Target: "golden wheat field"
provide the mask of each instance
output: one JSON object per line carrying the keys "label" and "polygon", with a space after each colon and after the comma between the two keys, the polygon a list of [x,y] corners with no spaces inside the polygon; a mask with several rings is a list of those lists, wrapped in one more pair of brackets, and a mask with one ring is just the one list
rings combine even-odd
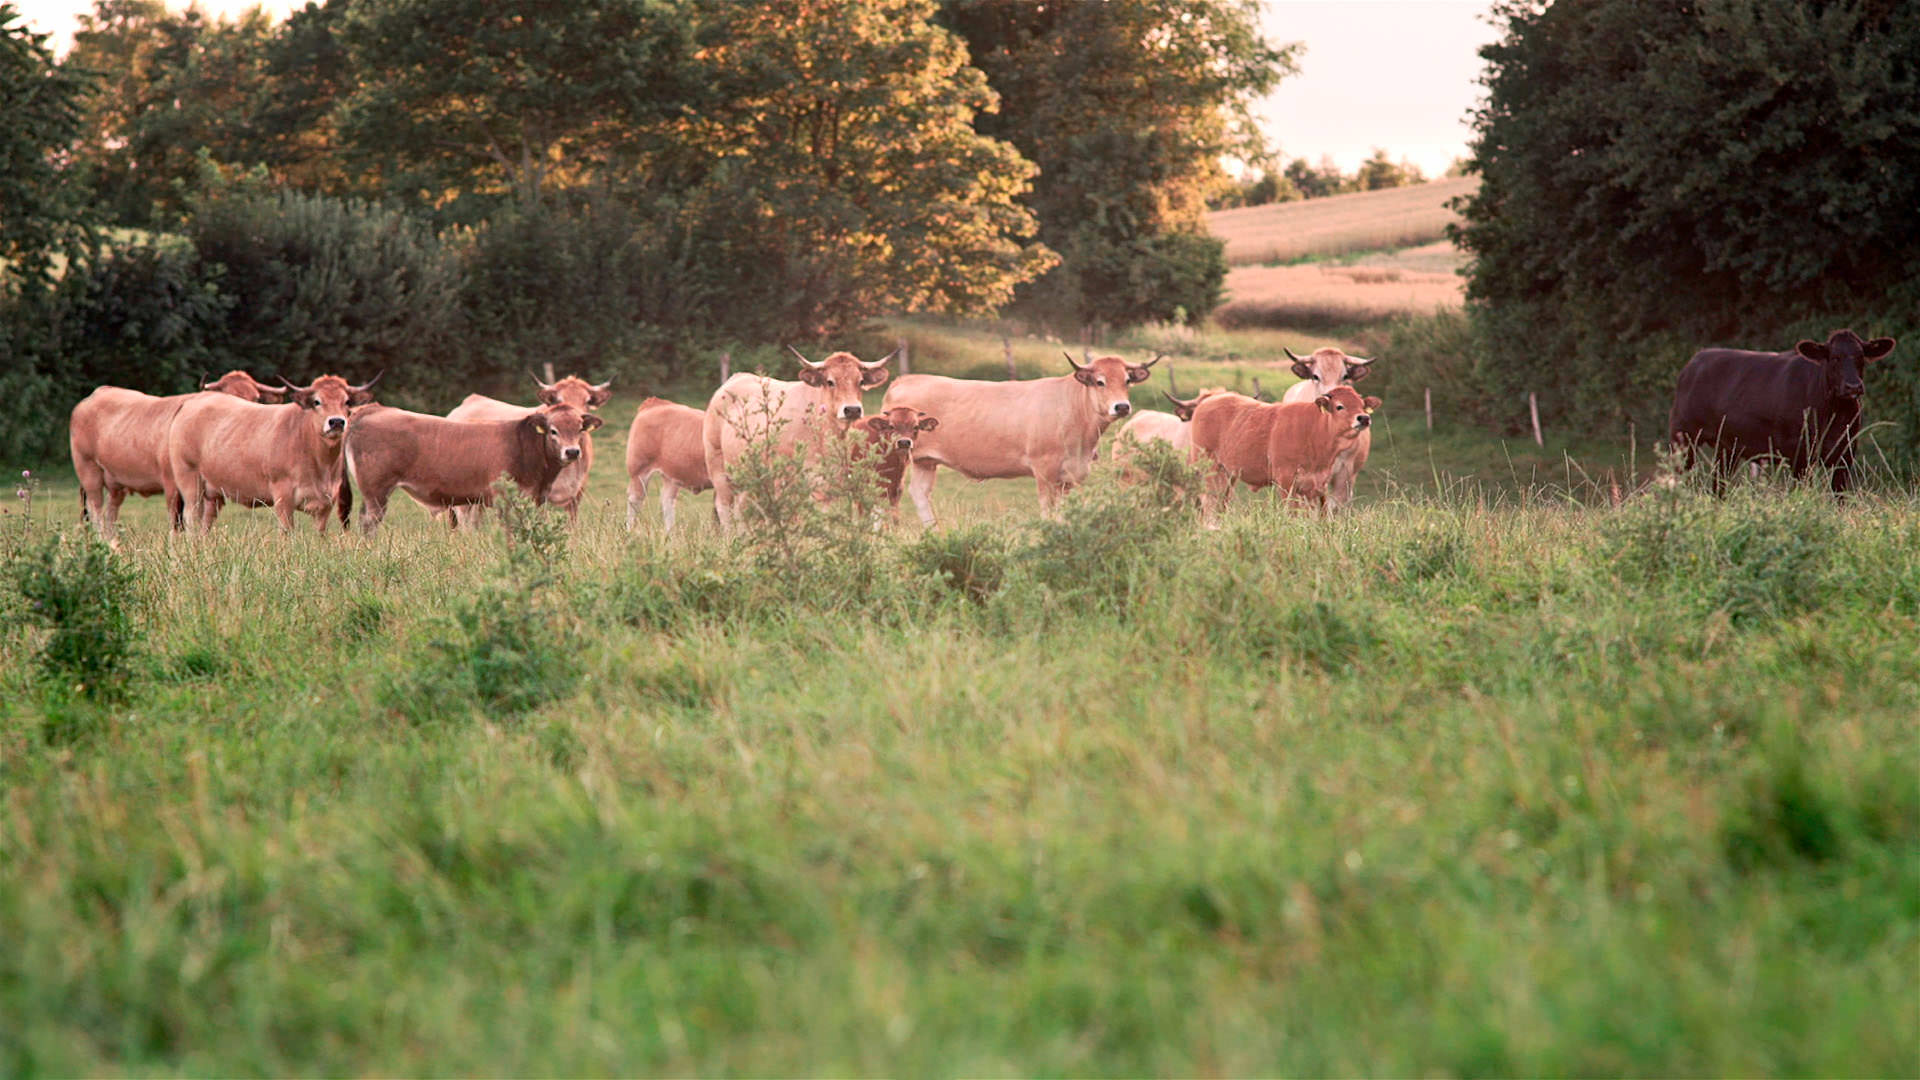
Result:
{"label": "golden wheat field", "polygon": [[1276,266],[1237,266],[1230,269],[1226,282],[1226,301],[1213,315],[1221,327],[1359,324],[1403,314],[1431,314],[1437,310],[1456,308],[1463,302],[1464,279],[1455,272],[1461,258],[1450,242],[1443,240],[1402,251],[1369,255],[1355,260]]}
{"label": "golden wheat field", "polygon": [[1221,211],[1208,215],[1210,230],[1226,242],[1226,255],[1230,266],[1281,263],[1309,257],[1421,245],[1442,239],[1446,226],[1459,218],[1447,205],[1449,200],[1477,190],[1478,177],[1462,177],[1407,187]]}

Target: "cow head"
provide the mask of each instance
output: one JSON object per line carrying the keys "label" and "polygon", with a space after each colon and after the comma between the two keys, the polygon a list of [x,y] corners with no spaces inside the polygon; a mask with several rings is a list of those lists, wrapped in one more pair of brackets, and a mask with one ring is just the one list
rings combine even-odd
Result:
{"label": "cow head", "polygon": [[1378,397],[1363,397],[1350,387],[1342,386],[1317,398],[1315,403],[1326,415],[1337,433],[1344,436],[1356,436],[1370,427],[1372,411],[1382,403]]}
{"label": "cow head", "polygon": [[352,386],[338,375],[322,375],[306,388],[296,387],[282,379],[290,395],[290,404],[310,413],[310,421],[318,435],[332,442],[344,436],[350,409],[371,403],[373,399],[371,389],[381,376],[377,375],[361,386]]}
{"label": "cow head", "polygon": [[520,421],[532,435],[541,440],[544,455],[549,462],[563,466],[579,460],[584,452],[584,436],[603,425],[603,418],[568,405],[545,405]]}
{"label": "cow head", "polygon": [[1143,365],[1128,364],[1121,357],[1109,355],[1096,358],[1086,365],[1081,365],[1072,358],[1071,354],[1064,354],[1072,367],[1074,379],[1089,389],[1102,416],[1109,420],[1126,416],[1132,411],[1128,395],[1131,385],[1143,382],[1151,377],[1151,367],[1162,358],[1158,353]]}
{"label": "cow head", "polygon": [[532,376],[538,388],[537,400],[543,405],[565,404],[584,411],[600,408],[611,398],[611,381],[592,385],[576,375],[568,375],[550,383],[541,381],[537,376]]}
{"label": "cow head", "polygon": [[1339,349],[1324,347],[1316,350],[1307,358],[1302,358],[1283,347],[1284,352],[1292,362],[1292,372],[1300,379],[1314,381],[1318,395],[1325,395],[1338,386],[1354,384],[1367,376],[1375,359],[1349,356]]}
{"label": "cow head", "polygon": [[935,430],[939,425],[939,420],[917,410],[899,405],[865,421],[866,427],[889,452],[896,450],[911,453],[918,432]]}
{"label": "cow head", "polygon": [[1849,328],[1833,331],[1825,344],[1806,339],[1797,343],[1795,350],[1800,356],[1821,365],[1827,398],[1856,401],[1865,393],[1862,375],[1865,364],[1886,357],[1896,345],[1895,338],[1880,338],[1864,341]]}
{"label": "cow head", "polygon": [[282,388],[263,385],[246,372],[238,369],[229,372],[212,382],[202,384],[202,390],[228,394],[253,403],[278,404],[283,402],[288,391]]}
{"label": "cow head", "polygon": [[885,384],[890,375],[884,368],[898,351],[874,362],[862,361],[849,352],[836,352],[819,362],[810,361],[796,349],[788,347],[802,365],[799,380],[816,391],[815,401],[821,411],[843,423],[858,420],[863,414],[862,391]]}

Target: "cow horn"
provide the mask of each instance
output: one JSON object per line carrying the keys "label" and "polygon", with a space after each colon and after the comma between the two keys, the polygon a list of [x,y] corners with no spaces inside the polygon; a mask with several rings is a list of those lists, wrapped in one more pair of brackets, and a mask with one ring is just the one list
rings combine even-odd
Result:
{"label": "cow horn", "polygon": [[276,377],[289,391],[298,392],[304,388],[297,386],[286,379],[284,375],[276,373]]}
{"label": "cow horn", "polygon": [[357,386],[349,387],[349,393],[355,393],[366,392],[372,388],[380,379],[384,374],[384,368],[374,376],[374,377],[364,384]]}
{"label": "cow horn", "polygon": [[539,376],[531,371],[528,371],[529,377],[535,382],[537,387],[542,391],[547,391],[552,390],[555,384],[542,381]]}
{"label": "cow horn", "polygon": [[600,384],[590,384],[589,390],[594,393],[609,393],[612,386],[611,379]]}
{"label": "cow horn", "polygon": [[1347,359],[1348,366],[1365,367],[1375,362],[1379,358],[1366,358],[1349,356]]}
{"label": "cow horn", "polygon": [[824,361],[820,362],[809,361],[796,347],[789,345],[787,347],[800,362],[807,368],[817,370],[825,366]]}
{"label": "cow horn", "polygon": [[863,370],[875,370],[884,366],[897,356],[900,351],[898,347],[880,360],[871,362],[855,360],[859,367]]}
{"label": "cow horn", "polygon": [[1074,361],[1070,353],[1063,350],[1063,354],[1068,360],[1074,371],[1079,371],[1084,370],[1084,366],[1079,363]]}
{"label": "cow horn", "polygon": [[1191,408],[1197,405],[1199,397],[1189,400],[1184,400],[1174,396],[1171,392],[1163,390],[1162,392],[1165,397],[1175,405],[1181,408]]}
{"label": "cow horn", "polygon": [[1283,350],[1291,361],[1295,363],[1304,363],[1304,360],[1291,352],[1291,350],[1283,346]]}
{"label": "cow horn", "polygon": [[1155,351],[1153,358],[1139,366],[1149,369],[1155,364],[1164,358],[1164,354]]}

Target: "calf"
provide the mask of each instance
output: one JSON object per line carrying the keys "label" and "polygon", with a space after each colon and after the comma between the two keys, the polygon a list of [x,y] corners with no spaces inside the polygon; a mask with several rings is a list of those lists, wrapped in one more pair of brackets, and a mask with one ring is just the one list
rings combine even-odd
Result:
{"label": "calf", "polygon": [[897,514],[905,470],[911,461],[916,439],[920,433],[935,430],[940,421],[915,410],[903,407],[895,407],[875,416],[866,417],[854,423],[851,429],[865,433],[870,463],[878,475],[881,489],[887,500],[891,511]]}
{"label": "calf", "polygon": [[1371,425],[1371,411],[1380,404],[1379,398],[1363,398],[1350,387],[1340,387],[1311,403],[1264,404],[1237,394],[1216,395],[1196,401],[1192,419],[1193,458],[1212,462],[1203,507],[1210,526],[1215,523],[1237,480],[1255,489],[1277,485],[1290,499],[1325,510],[1328,503],[1328,485],[1341,456],[1352,453],[1361,434]]}
{"label": "calf", "polygon": [[[449,419],[472,421],[520,419],[547,405],[568,405],[582,412],[597,410],[611,399],[611,381],[591,385],[577,375],[568,375],[549,384],[535,377],[538,406],[517,406],[481,394],[470,394],[447,415]],[[581,459],[566,466],[550,487],[547,502],[565,509],[571,522],[575,522],[593,460],[592,439],[583,440]],[[472,527],[482,511],[479,506],[456,506],[450,511],[457,525]]]}
{"label": "calf", "polygon": [[305,388],[288,387],[290,402],[279,405],[254,404],[223,394],[194,394],[178,409],[168,435],[169,466],[189,522],[199,534],[210,530],[225,502],[273,507],[283,530],[290,530],[295,510],[310,514],[324,533],[328,514],[343,491],[341,449],[350,410],[371,403],[373,381],[354,387],[337,375],[323,375]]}
{"label": "calf", "polygon": [[626,448],[626,464],[629,477],[627,529],[635,529],[649,481],[657,475],[661,479],[660,503],[665,530],[673,529],[678,495],[684,490],[696,493],[713,487],[708,473],[703,441],[704,411],[658,398],[650,397],[639,406],[630,427]]}
{"label": "calf", "polygon": [[1791,352],[1772,353],[1710,348],[1696,353],[1681,372],[1670,414],[1669,445],[1690,468],[1701,451],[1714,455],[1714,490],[1721,491],[1726,478],[1740,463],[1757,458],[1783,459],[1799,479],[1815,461],[1830,470],[1832,491],[1838,496],[1850,489],[1854,444],[1859,431],[1864,365],[1889,355],[1897,343],[1891,338],[1862,339],[1850,329],[1834,330],[1825,344],[1802,339]]}
{"label": "calf", "polygon": [[[430,511],[492,504],[494,482],[505,474],[536,504],[547,502],[552,486],[564,468],[582,458],[584,436],[602,424],[601,418],[566,405],[545,406],[516,420],[461,421],[383,407],[357,414],[347,437],[346,466],[362,497],[361,528],[368,536],[377,531],[395,487],[404,490]],[[343,502],[341,513],[344,526],[347,512]]]}

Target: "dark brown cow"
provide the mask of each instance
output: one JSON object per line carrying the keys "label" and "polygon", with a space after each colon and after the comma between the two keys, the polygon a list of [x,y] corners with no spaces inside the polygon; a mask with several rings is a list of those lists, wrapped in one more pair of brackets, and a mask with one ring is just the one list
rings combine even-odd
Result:
{"label": "dark brown cow", "polygon": [[868,448],[868,460],[879,476],[881,489],[887,500],[891,511],[897,514],[905,471],[912,458],[912,452],[919,434],[936,429],[940,425],[937,419],[911,408],[895,407],[855,422],[851,429],[864,433]]}
{"label": "dark brown cow", "polygon": [[342,486],[341,448],[350,410],[371,403],[373,381],[354,387],[338,375],[323,375],[304,388],[289,387],[291,401],[281,405],[254,404],[222,394],[196,394],[181,406],[168,433],[168,453],[175,486],[184,502],[187,521],[201,534],[210,529],[228,500],[244,506],[272,506],[284,531],[291,529],[295,510],[310,514],[322,532]]}
{"label": "dark brown cow", "polygon": [[394,489],[402,489],[433,512],[457,506],[491,506],[494,482],[505,475],[535,504],[546,502],[553,484],[565,467],[582,459],[584,435],[602,425],[602,418],[565,405],[545,406],[517,420],[463,421],[383,407],[357,414],[347,437],[346,466],[362,497],[361,528],[366,535],[376,532]]}
{"label": "dark brown cow", "polygon": [[1350,387],[1342,386],[1310,403],[1263,404],[1238,394],[1216,395],[1197,400],[1192,414],[1193,459],[1211,461],[1204,511],[1210,525],[1215,524],[1236,480],[1255,488],[1279,485],[1290,498],[1323,509],[1327,508],[1331,480],[1341,457],[1355,452],[1359,437],[1370,428],[1372,410],[1380,404],[1379,398],[1361,396]]}

